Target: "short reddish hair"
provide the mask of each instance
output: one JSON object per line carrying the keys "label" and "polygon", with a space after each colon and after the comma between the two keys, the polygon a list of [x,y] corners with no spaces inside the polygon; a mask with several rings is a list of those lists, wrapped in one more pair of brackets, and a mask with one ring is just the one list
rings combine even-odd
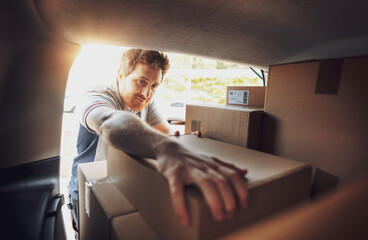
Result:
{"label": "short reddish hair", "polygon": [[121,58],[121,63],[120,67],[122,71],[124,77],[128,76],[131,72],[132,73],[137,63],[139,63],[147,65],[154,69],[161,69],[162,71],[162,79],[170,67],[169,60],[167,56],[167,55],[162,52],[150,50],[136,49],[133,48],[128,50],[124,52]]}

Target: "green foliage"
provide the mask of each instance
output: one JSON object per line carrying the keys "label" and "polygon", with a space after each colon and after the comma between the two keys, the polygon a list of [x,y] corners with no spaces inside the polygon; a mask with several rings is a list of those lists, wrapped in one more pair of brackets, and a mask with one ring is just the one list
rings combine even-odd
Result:
{"label": "green foliage", "polygon": [[170,90],[177,92],[181,92],[189,90],[188,89],[189,78],[186,76],[180,75],[182,76],[167,77],[164,79],[164,83],[166,87]]}
{"label": "green foliage", "polygon": [[187,55],[169,54],[168,54],[170,62],[170,69],[190,69],[191,67],[191,56]]}
{"label": "green foliage", "polygon": [[166,77],[163,84],[164,88],[160,91],[160,98],[170,101],[175,101],[184,102],[188,99],[193,102],[198,103],[225,104],[226,92],[226,86],[258,86],[258,81],[257,77],[253,78],[245,77],[224,78],[218,77],[212,77],[202,78],[200,77],[189,79],[189,77],[184,75],[177,75],[175,76]]}
{"label": "green foliage", "polygon": [[[239,64],[194,56],[174,54],[169,54],[171,68],[170,72],[164,79],[164,81],[160,88],[159,98],[169,102],[183,102],[187,103],[191,102],[196,103],[225,104],[226,98],[226,86],[258,86],[258,78],[252,74],[248,77],[237,74],[232,74],[232,70],[247,69],[249,67]],[[207,70],[213,69],[216,73]],[[206,76],[204,77],[192,77],[194,76]],[[241,77],[229,77],[231,76],[243,76]]]}
{"label": "green foliage", "polygon": [[242,67],[235,63],[229,63],[220,61],[216,61],[216,69],[236,69],[245,68],[243,67]]}
{"label": "green foliage", "polygon": [[257,86],[257,78],[240,77],[230,78],[220,78],[214,77],[216,78],[195,78],[191,79],[191,99],[193,102],[200,103],[224,104],[226,99],[226,86],[239,86],[243,85],[247,86]]}
{"label": "green foliage", "polygon": [[208,60],[206,63],[203,58],[195,57],[193,57],[192,60],[192,69],[205,69],[206,67],[207,64],[208,66]]}

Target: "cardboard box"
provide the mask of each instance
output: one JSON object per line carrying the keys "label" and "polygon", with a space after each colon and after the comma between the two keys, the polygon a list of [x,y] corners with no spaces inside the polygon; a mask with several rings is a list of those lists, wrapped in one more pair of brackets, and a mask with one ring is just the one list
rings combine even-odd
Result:
{"label": "cardboard box", "polygon": [[226,104],[228,105],[249,106],[247,107],[263,108],[264,106],[265,99],[266,87],[254,86],[255,87],[249,86],[227,86],[226,95]]}
{"label": "cardboard box", "polygon": [[173,138],[186,147],[194,151],[214,156],[248,169],[247,183],[250,194],[249,208],[245,210],[239,210],[235,212],[233,219],[220,222],[213,220],[210,212],[199,190],[193,186],[186,189],[187,202],[191,218],[191,224],[187,227],[181,226],[174,212],[166,179],[157,171],[157,161],[150,159],[134,158],[110,146],[107,147],[107,168],[109,177],[124,194],[137,208],[139,212],[157,233],[164,239],[212,239],[233,231],[238,228],[252,223],[279,210],[301,201],[305,200],[309,197],[311,174],[311,167],[306,164],[217,141],[205,138],[200,138],[190,135]]}
{"label": "cardboard box", "polygon": [[260,148],[263,109],[259,108],[249,108],[237,106],[211,105],[187,105],[186,110],[185,133],[188,134],[195,131],[200,131],[203,137],[205,137],[257,150]]}
{"label": "cardboard box", "polygon": [[[105,182],[107,177],[106,161],[97,161],[99,162],[84,163],[78,165],[78,180],[79,214],[79,232],[81,240],[88,239],[89,234],[88,233],[89,227],[88,227],[90,207],[88,205],[90,197],[90,188],[93,183],[100,182]],[[86,193],[86,181],[88,186],[87,191],[87,196]],[[87,210],[86,207],[86,196],[87,198]]]}
{"label": "cardboard box", "polygon": [[83,239],[97,240],[102,239],[111,239],[111,222],[114,217],[120,216],[126,214],[132,213],[137,211],[136,209],[125,197],[116,187],[113,183],[109,182],[99,183],[95,184],[91,187],[91,191],[90,204],[91,211],[89,215],[88,223],[86,226],[87,230],[84,234]]}
{"label": "cardboard box", "polygon": [[362,209],[367,209],[368,195],[368,175],[352,184],[349,184],[333,194],[324,197],[319,201],[302,205],[271,217],[266,220],[223,237],[222,240],[236,240],[253,239],[262,240],[309,239],[368,239],[368,233],[367,229],[368,223],[368,211]]}
{"label": "cardboard box", "polygon": [[307,62],[283,65],[270,66],[265,109],[262,144],[262,151],[308,163],[321,170],[317,173],[326,173],[316,179],[313,189],[327,189],[329,185],[333,185],[337,183],[344,184],[359,176],[363,175],[368,172],[368,143],[367,139],[368,127],[368,93],[368,57],[359,57],[357,58],[339,59]]}
{"label": "cardboard box", "polygon": [[109,221],[112,217],[131,212],[136,211],[134,207],[112,183],[108,183],[106,167],[106,161],[95,162],[80,164],[78,167],[79,200],[80,240],[84,239],[88,240],[93,239],[107,239],[109,232]]}
{"label": "cardboard box", "polygon": [[112,220],[112,240],[132,240],[130,239],[139,240],[157,240],[161,239],[157,234],[147,223],[138,212],[128,214],[117,217]]}

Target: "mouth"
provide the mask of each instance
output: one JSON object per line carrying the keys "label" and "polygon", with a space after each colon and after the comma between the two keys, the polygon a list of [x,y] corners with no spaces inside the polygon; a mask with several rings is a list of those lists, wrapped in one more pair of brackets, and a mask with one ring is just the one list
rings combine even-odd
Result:
{"label": "mouth", "polygon": [[140,97],[135,97],[139,102],[144,103],[146,100]]}

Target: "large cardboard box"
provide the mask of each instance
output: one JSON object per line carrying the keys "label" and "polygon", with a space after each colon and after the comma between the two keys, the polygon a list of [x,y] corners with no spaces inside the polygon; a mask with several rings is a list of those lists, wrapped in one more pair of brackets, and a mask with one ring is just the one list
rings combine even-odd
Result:
{"label": "large cardboard box", "polygon": [[187,105],[186,110],[185,133],[188,134],[195,131],[200,131],[203,137],[205,137],[253,149],[258,150],[260,146],[262,126],[262,121],[263,109],[259,108],[251,108],[236,106],[212,105],[206,105]]}
{"label": "large cardboard box", "polygon": [[111,239],[114,240],[157,240],[162,239],[158,235],[147,223],[137,211],[133,213],[124,215],[116,217],[112,220],[112,235]]}
{"label": "large cardboard box", "polygon": [[262,144],[262,151],[280,156],[297,160],[310,164],[317,168],[316,179],[313,190],[317,195],[319,190],[328,189],[328,185],[334,186],[338,182],[344,184],[359,176],[368,173],[368,143],[367,139],[368,127],[368,80],[368,57],[360,57],[356,58],[338,59],[270,66],[265,109]]}
{"label": "large cardboard box", "polygon": [[262,108],[264,107],[265,97],[266,87],[256,86],[227,86],[226,103],[227,105],[231,105],[246,106],[251,107]]}
{"label": "large cardboard box", "polygon": [[134,207],[115,186],[115,185],[109,182],[106,171],[106,161],[101,161],[97,162],[79,164],[79,199],[80,213],[79,211],[80,219],[80,239],[84,239],[88,240],[95,239],[108,239],[109,235],[109,222],[113,217],[136,211]]}
{"label": "large cardboard box", "polygon": [[181,226],[175,215],[171,201],[168,184],[165,178],[158,172],[156,160],[132,157],[110,146],[107,147],[108,174],[115,184],[134,205],[145,219],[163,239],[212,239],[254,222],[279,210],[308,198],[310,189],[311,167],[306,164],[217,141],[205,138],[200,138],[190,135],[173,138],[186,147],[194,151],[211,155],[232,163],[249,170],[247,177],[247,183],[250,194],[249,208],[245,210],[238,210],[234,215],[233,219],[220,222],[213,220],[210,212],[199,190],[195,187],[187,187],[186,192],[187,202],[191,218],[191,224],[187,227]]}
{"label": "large cardboard box", "polygon": [[367,209],[368,195],[368,175],[350,184],[348,184],[335,193],[325,196],[319,201],[301,205],[283,212],[251,226],[237,231],[221,238],[223,240],[244,240],[248,239],[267,240],[275,240],[296,239],[300,240],[321,239],[368,239],[368,213]]}

